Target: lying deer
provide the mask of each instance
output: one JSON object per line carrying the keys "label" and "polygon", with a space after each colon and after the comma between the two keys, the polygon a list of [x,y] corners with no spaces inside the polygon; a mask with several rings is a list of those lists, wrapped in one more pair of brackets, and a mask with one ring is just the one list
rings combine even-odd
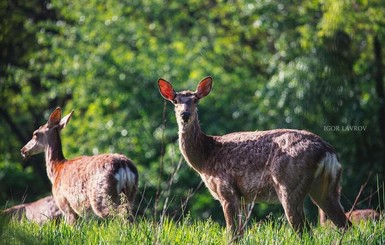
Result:
{"label": "lying deer", "polygon": [[42,224],[48,221],[53,220],[59,219],[61,216],[61,212],[57,206],[54,199],[52,195],[33,202],[29,203],[20,204],[4,210],[1,213],[15,218],[20,221],[24,216],[29,221],[37,223]]}
{"label": "lying deer", "polygon": [[[345,213],[346,217],[353,223],[358,223],[362,221],[367,221],[372,220],[376,221],[380,219],[380,214],[376,211],[372,209],[359,209],[351,211]],[[326,223],[327,223],[327,219],[325,213],[321,212],[319,213],[320,219],[320,224],[323,225]]]}
{"label": "lying deer", "polygon": [[318,136],[310,132],[299,130],[281,129],[266,131],[238,132],[220,136],[210,136],[203,133],[200,128],[197,111],[197,105],[198,101],[208,95],[212,88],[212,77],[207,77],[198,84],[195,92],[189,91],[175,92],[172,85],[164,79],[159,79],[158,84],[161,95],[175,105],[175,113],[179,131],[179,147],[187,163],[199,174],[212,195],[216,199],[221,203],[225,217],[227,230],[231,231],[235,234],[241,231],[242,224],[240,207],[241,201],[248,203],[260,202],[273,203],[281,203],[289,223],[296,231],[301,232],[308,225],[305,221],[303,207],[305,197],[309,194],[314,202],[325,212],[339,228],[348,228],[352,224],[346,217],[340,202],[339,183],[341,168],[335,152],[331,146]]}
{"label": "lying deer", "polygon": [[138,178],[138,173],[136,167],[126,156],[117,154],[105,154],[90,156],[83,156],[68,160],[63,156],[60,135],[60,131],[66,126],[72,115],[73,111],[62,119],[62,112],[60,108],[56,108],[51,114],[47,123],[35,131],[31,140],[21,149],[21,153],[24,158],[43,152],[45,153],[46,166],[48,177],[52,184],[52,192],[57,205],[65,217],[67,223],[72,224],[76,221],[77,217],[93,213],[102,218],[115,214],[122,211],[132,214],[132,204],[137,190]]}
{"label": "lying deer", "polygon": [[372,209],[364,209],[360,210],[355,210],[345,213],[346,217],[353,223],[359,223],[360,221],[379,220],[380,218],[380,214],[376,211]]}

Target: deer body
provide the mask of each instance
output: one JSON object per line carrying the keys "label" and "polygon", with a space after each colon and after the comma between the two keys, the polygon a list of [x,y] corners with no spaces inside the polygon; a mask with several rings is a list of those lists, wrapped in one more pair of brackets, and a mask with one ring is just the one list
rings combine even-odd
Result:
{"label": "deer body", "polygon": [[371,221],[369,220],[378,221],[380,218],[380,213],[372,209],[363,209],[359,210],[355,210],[345,213],[346,217],[351,220],[352,223],[358,223],[362,221]]}
{"label": "deer body", "polygon": [[25,216],[28,221],[35,222],[39,224],[42,224],[50,220],[57,219],[61,217],[61,211],[57,206],[53,197],[54,196],[48,196],[38,200],[34,202],[17,205],[2,211],[2,213],[15,217],[19,221]]}
{"label": "deer body", "polygon": [[[137,190],[138,178],[138,173],[136,168],[132,162],[125,155],[115,154],[104,154],[92,156],[83,156],[70,160],[64,158],[61,147],[60,131],[66,124],[71,117],[72,113],[60,120],[61,116],[61,111],[58,107],[51,115],[48,123],[44,125],[34,132],[34,136],[21,151],[23,156],[26,157],[44,151],[45,155],[47,172],[49,178],[52,184],[52,192],[58,206],[63,213],[68,223],[73,224],[78,216],[85,216],[93,213],[102,218],[116,214],[121,211],[131,212],[131,204],[133,201]],[[121,198],[126,199],[121,203]]]}
{"label": "deer body", "polygon": [[[134,171],[130,169],[130,162],[125,156],[117,154],[104,154],[102,155],[81,157],[68,161],[54,163],[52,167],[54,173],[52,182],[53,186],[52,191],[60,207],[74,211],[78,216],[82,216],[93,213],[100,217],[107,217],[112,210],[111,203],[120,203],[119,193],[126,193],[128,200],[132,201],[134,192],[136,191],[137,178]],[[121,174],[123,178],[120,178]]]}
{"label": "deer body", "polygon": [[332,147],[318,136],[306,131],[283,129],[266,131],[244,132],[233,133],[222,136],[208,136],[201,131],[199,123],[196,105],[198,101],[210,93],[212,78],[208,77],[201,81],[195,92],[187,91],[176,93],[169,82],[161,79],[157,82],[162,96],[174,104],[179,132],[179,144],[181,152],[189,165],[197,171],[215,199],[219,200],[222,206],[228,230],[235,232],[241,225],[241,201],[249,203],[255,202],[282,203],[288,221],[295,230],[301,231],[306,226],[303,211],[303,204],[305,197],[309,194],[314,202],[325,211],[335,224],[340,227],[345,227],[349,225],[339,201],[339,188],[338,184],[341,171],[341,167]]}
{"label": "deer body", "polygon": [[[321,151],[322,147],[330,147],[317,136],[305,131],[291,130],[273,130],[271,131],[262,131],[235,133],[218,137],[212,137],[208,144],[203,144],[205,149],[209,149],[214,154],[210,154],[203,158],[198,162],[194,161],[200,144],[196,141],[195,150],[190,150],[193,146],[187,147],[189,138],[182,134],[180,138],[181,151],[191,166],[199,166],[201,176],[210,190],[214,190],[218,189],[216,186],[225,184],[230,186],[234,186],[238,195],[242,196],[247,202],[260,201],[271,203],[279,203],[279,199],[274,187],[275,183],[279,183],[281,179],[291,177],[285,181],[294,183],[288,185],[295,186],[302,178],[301,173],[305,173],[314,172],[313,177],[317,178],[320,172],[317,173],[318,163],[327,153]],[[297,165],[290,166],[290,161],[297,162]],[[314,146],[314,151],[309,153],[308,150]],[[286,147],[287,152],[281,147],[277,147],[280,145]],[[300,145],[295,145],[298,141],[302,141]],[[301,162],[309,162],[309,164],[301,164]],[[217,193],[211,193],[216,197]]]}
{"label": "deer body", "polygon": [[[361,222],[362,221],[366,222],[367,221],[378,221],[380,218],[380,212],[379,214],[376,210],[370,209],[356,209],[358,210],[353,210],[345,213],[346,217],[353,223],[357,224]],[[320,223],[322,225],[327,224],[329,223],[325,214],[326,213],[321,212],[319,213]]]}

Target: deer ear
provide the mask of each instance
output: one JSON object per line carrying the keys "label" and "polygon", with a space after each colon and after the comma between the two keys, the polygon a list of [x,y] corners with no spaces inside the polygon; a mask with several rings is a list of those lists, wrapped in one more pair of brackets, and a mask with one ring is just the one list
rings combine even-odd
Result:
{"label": "deer ear", "polygon": [[47,123],[49,128],[51,128],[59,124],[61,119],[62,112],[60,107],[57,107],[51,114]]}
{"label": "deer ear", "polygon": [[208,95],[210,92],[212,88],[212,78],[209,76],[208,76],[201,81],[197,87],[196,92],[195,92],[197,95],[199,99],[200,99]]}
{"label": "deer ear", "polygon": [[160,79],[159,78],[158,83],[159,90],[162,96],[167,100],[171,101],[171,102],[175,99],[176,93],[173,88],[171,84],[165,80],[164,79]]}
{"label": "deer ear", "polygon": [[72,116],[72,115],[74,111],[73,109],[71,112],[60,120],[60,125],[59,123],[60,129],[63,129],[67,124]]}

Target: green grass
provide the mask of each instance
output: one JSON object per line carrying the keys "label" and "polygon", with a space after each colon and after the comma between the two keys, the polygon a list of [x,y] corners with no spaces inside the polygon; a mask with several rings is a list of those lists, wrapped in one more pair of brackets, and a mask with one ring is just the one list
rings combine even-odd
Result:
{"label": "green grass", "polygon": [[[195,221],[191,218],[187,217],[177,223],[167,218],[161,224],[147,219],[140,219],[131,224],[118,219],[102,220],[81,220],[74,226],[69,226],[64,223],[49,222],[41,226],[24,221],[18,222],[14,220],[8,221],[2,220],[0,224],[0,244],[7,244],[130,244],[227,244],[227,237],[224,227],[210,220],[204,221]],[[385,221],[383,216],[380,221],[361,223],[350,229],[343,235],[333,226],[322,227],[318,226],[312,228],[312,234],[306,233],[300,239],[291,229],[284,218],[272,220],[263,223],[251,222],[244,233],[243,238],[239,240],[238,244],[338,244],[342,240],[342,244],[385,244]]]}

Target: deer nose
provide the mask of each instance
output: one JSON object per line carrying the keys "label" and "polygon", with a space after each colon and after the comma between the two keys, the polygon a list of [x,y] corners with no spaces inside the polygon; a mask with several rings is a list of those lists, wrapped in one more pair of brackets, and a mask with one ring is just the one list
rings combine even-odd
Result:
{"label": "deer nose", "polygon": [[185,111],[181,113],[182,120],[185,122],[187,122],[188,121],[190,116],[191,116],[191,113],[187,111]]}
{"label": "deer nose", "polygon": [[29,156],[27,156],[27,152],[24,147],[21,149],[21,154],[24,160],[25,159]]}

